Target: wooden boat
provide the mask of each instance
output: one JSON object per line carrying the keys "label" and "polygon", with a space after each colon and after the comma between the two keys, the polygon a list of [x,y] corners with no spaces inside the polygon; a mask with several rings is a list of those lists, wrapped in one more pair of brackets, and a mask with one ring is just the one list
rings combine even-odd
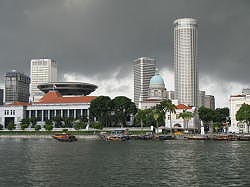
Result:
{"label": "wooden boat", "polygon": [[235,135],[219,135],[211,138],[213,139],[211,140],[225,141],[234,141],[239,140],[239,137]]}
{"label": "wooden boat", "polygon": [[102,140],[111,141],[124,141],[129,140],[129,136],[128,136],[126,131],[124,130],[115,130],[110,133],[111,134],[105,133],[100,133],[99,136]]}
{"label": "wooden boat", "polygon": [[52,136],[53,138],[59,141],[68,142],[77,141],[77,139],[74,135],[63,133],[61,134],[56,134]]}
{"label": "wooden boat", "polygon": [[185,137],[189,140],[208,140],[208,136],[206,135],[196,135],[187,137]]}
{"label": "wooden boat", "polygon": [[238,138],[239,141],[250,141],[250,135],[239,135]]}
{"label": "wooden boat", "polygon": [[176,139],[176,137],[171,135],[159,135],[157,139],[162,140],[172,140]]}

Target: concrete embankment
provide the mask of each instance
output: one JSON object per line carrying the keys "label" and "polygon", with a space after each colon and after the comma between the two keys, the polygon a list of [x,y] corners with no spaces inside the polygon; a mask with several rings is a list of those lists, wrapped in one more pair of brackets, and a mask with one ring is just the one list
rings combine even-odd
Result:
{"label": "concrete embankment", "polygon": [[[52,136],[50,135],[0,135],[0,138],[13,138],[28,139],[52,139]],[[76,135],[76,138],[81,139],[98,139],[100,138],[96,135]]]}

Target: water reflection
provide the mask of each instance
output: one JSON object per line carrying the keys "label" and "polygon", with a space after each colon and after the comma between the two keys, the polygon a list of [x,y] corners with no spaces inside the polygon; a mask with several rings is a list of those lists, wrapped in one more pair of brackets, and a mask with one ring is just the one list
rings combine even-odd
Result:
{"label": "water reflection", "polygon": [[205,141],[167,141],[163,142],[143,141],[115,142],[90,141],[82,140],[72,143],[63,143],[55,141],[51,139],[0,139],[0,158],[2,162],[0,165],[0,178],[1,186],[120,186],[124,185],[129,186],[250,186],[250,180],[248,177],[250,173],[250,142],[227,142]]}

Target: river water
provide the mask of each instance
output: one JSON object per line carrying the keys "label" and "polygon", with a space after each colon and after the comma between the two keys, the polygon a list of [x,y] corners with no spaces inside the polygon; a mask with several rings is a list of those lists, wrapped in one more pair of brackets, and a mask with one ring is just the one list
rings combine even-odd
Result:
{"label": "river water", "polygon": [[0,141],[0,186],[6,186],[10,187],[15,186],[84,186],[151,186],[250,186],[250,142],[189,141],[139,141],[117,142],[106,142],[95,140],[81,140],[71,143],[66,143],[58,142],[52,139],[14,139],[2,138]]}

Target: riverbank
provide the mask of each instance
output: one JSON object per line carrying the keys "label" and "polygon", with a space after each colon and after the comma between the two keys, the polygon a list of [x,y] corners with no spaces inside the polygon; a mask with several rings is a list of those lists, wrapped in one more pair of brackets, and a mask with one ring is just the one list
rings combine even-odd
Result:
{"label": "riverbank", "polygon": [[[6,135],[0,135],[0,139],[3,138],[12,138],[27,139],[52,139],[52,135],[16,135],[18,134],[14,135],[10,135],[4,134]],[[79,139],[93,139],[95,140],[100,138],[96,135],[76,135],[76,138]]]}

